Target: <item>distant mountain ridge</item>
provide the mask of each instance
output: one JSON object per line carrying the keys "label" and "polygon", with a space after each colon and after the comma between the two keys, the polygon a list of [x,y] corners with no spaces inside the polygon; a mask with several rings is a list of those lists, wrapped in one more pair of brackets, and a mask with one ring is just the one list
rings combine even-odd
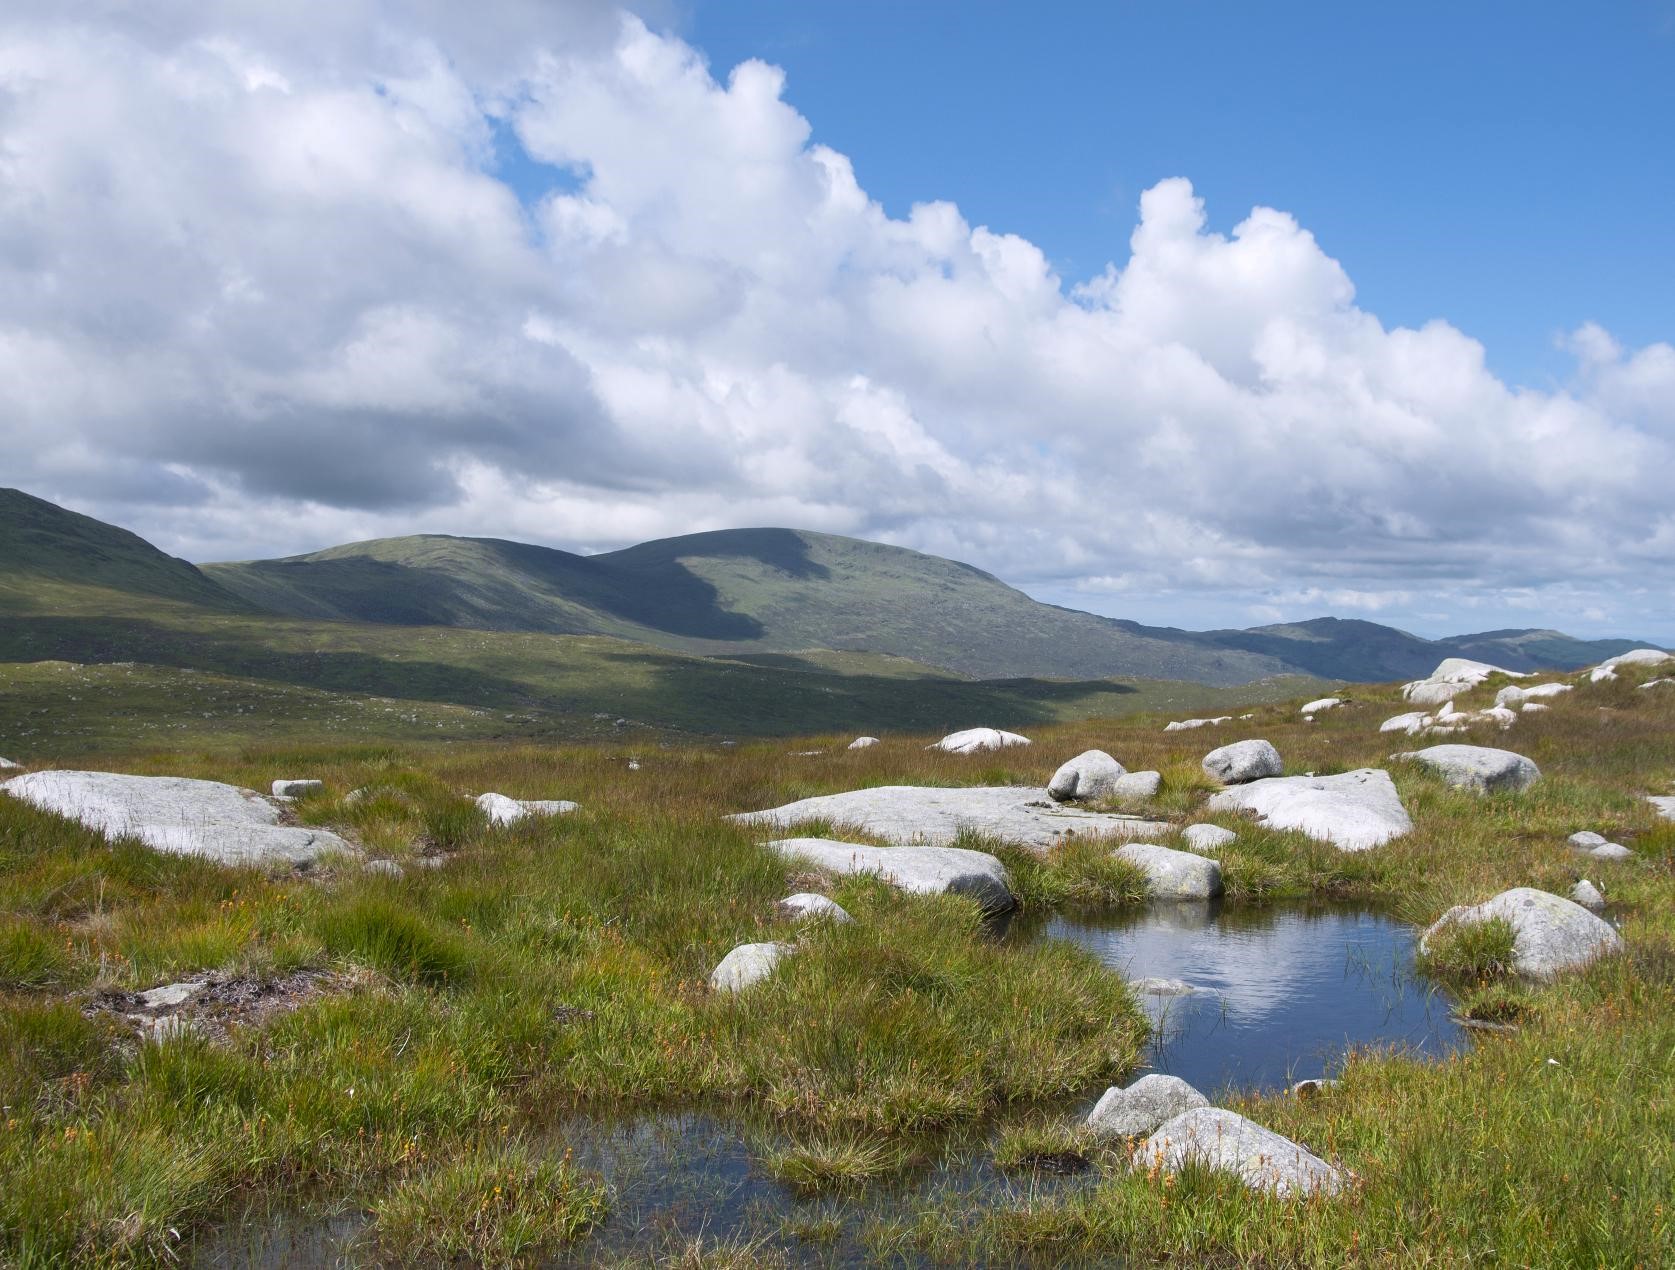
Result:
{"label": "distant mountain ridge", "polygon": [[15,490],[0,490],[0,609],[32,579],[97,587],[230,613],[264,612],[297,619],[613,637],[687,654],[758,657],[823,649],[884,654],[974,678],[1171,679],[1229,686],[1289,673],[1366,683],[1423,677],[1445,657],[1466,656],[1520,670],[1575,668],[1640,645],[1630,640],[1579,640],[1552,630],[1496,631],[1431,640],[1367,621],[1331,618],[1249,629],[1197,632],[1144,625],[1044,604],[973,566],[885,544],[785,528],[723,530],[663,539],[592,557],[506,540],[427,535],[358,542],[285,559],[194,565],[167,556],[137,536]]}

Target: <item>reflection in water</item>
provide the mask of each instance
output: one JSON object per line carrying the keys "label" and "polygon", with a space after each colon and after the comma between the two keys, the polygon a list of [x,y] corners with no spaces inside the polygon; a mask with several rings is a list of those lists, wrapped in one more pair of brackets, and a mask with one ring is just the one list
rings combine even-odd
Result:
{"label": "reflection in water", "polygon": [[1450,1052],[1462,1044],[1460,1028],[1450,1018],[1448,1000],[1413,971],[1413,929],[1365,908],[1232,908],[1201,904],[1158,904],[1140,912],[1097,916],[1056,916],[1034,929],[1014,929],[1007,938],[1055,938],[1077,943],[1129,978],[1182,979],[1200,990],[1188,996],[1140,996],[1158,1031],[1149,1057],[1152,1068],[1182,1077],[1208,1093],[1224,1087],[1272,1091],[1300,1079],[1332,1075],[1348,1047],[1379,1045],[1432,1056]]}

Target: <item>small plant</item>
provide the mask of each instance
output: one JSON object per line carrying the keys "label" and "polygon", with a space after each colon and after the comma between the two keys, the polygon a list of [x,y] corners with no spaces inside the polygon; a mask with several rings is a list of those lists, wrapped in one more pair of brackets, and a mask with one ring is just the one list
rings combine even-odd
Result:
{"label": "small plant", "polygon": [[897,1143],[869,1140],[856,1136],[843,1136],[793,1143],[767,1153],[762,1162],[769,1174],[799,1192],[810,1193],[850,1186],[900,1170],[909,1162],[909,1154]]}
{"label": "small plant", "polygon": [[605,1190],[596,1178],[575,1168],[567,1157],[557,1160],[538,1158],[520,1143],[488,1150],[478,1149],[399,1184],[373,1208],[375,1237],[382,1251],[403,1261],[419,1260],[464,1261],[474,1265],[511,1266],[534,1264],[543,1251],[576,1239],[602,1220],[608,1211]]}
{"label": "small plant", "polygon": [[1092,1163],[1085,1149],[1087,1145],[1075,1125],[1059,1122],[1031,1121],[1004,1127],[992,1147],[995,1166],[1003,1172],[1055,1173],[1062,1174],[1080,1172]]}
{"label": "small plant", "polygon": [[1427,945],[1419,959],[1420,969],[1436,977],[1464,981],[1487,981],[1505,977],[1512,972],[1514,963],[1514,930],[1504,918],[1494,918],[1478,922],[1449,922],[1429,938]]}
{"label": "small plant", "polygon": [[68,959],[62,947],[35,924],[19,921],[0,920],[0,987],[32,988],[51,984],[61,979],[67,971]]}
{"label": "small plant", "polygon": [[318,920],[317,933],[330,953],[357,957],[392,977],[426,983],[458,980],[466,975],[471,960],[459,937],[434,926],[421,917],[383,898],[362,898],[326,911]]}

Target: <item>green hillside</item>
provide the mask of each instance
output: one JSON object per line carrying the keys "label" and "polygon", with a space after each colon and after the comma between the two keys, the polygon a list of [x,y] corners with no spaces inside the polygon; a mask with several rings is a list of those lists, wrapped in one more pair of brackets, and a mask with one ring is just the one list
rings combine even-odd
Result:
{"label": "green hillside", "polygon": [[125,594],[178,601],[226,612],[252,612],[254,606],[213,582],[190,563],[164,554],[134,533],[68,510],[15,489],[0,487],[0,611],[24,611],[44,584],[61,583],[98,587]]}

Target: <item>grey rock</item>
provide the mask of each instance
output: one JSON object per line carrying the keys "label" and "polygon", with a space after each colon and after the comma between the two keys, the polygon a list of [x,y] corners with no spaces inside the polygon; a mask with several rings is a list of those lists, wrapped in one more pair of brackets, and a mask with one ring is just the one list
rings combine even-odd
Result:
{"label": "grey rock", "polygon": [[1161,786],[1161,774],[1156,771],[1127,772],[1112,782],[1108,796],[1109,801],[1126,802],[1136,802],[1145,801],[1155,797]]}
{"label": "grey rock", "polygon": [[1387,772],[1375,769],[1362,769],[1339,775],[1319,777],[1279,777],[1220,791],[1205,804],[1209,811],[1231,810],[1253,813],[1270,828],[1295,830],[1348,851],[1366,850],[1411,832],[1413,825]]}
{"label": "grey rock", "polygon": [[1233,1112],[1203,1106],[1180,1114],[1165,1123],[1133,1152],[1131,1163],[1138,1170],[1160,1169],[1173,1175],[1191,1164],[1234,1174],[1248,1188],[1282,1197],[1337,1194],[1344,1183],[1340,1171],[1300,1145]]}
{"label": "grey rock", "polygon": [[405,876],[405,872],[399,863],[386,859],[375,859],[368,861],[365,865],[366,872],[395,879],[399,879]]}
{"label": "grey rock", "polygon": [[1171,722],[1164,727],[1164,732],[1175,732],[1187,730],[1193,730],[1208,726],[1217,726],[1231,720],[1231,716],[1222,716],[1211,718],[1196,718]]}
{"label": "grey rock", "polygon": [[1283,763],[1277,749],[1267,740],[1248,739],[1217,748],[1203,758],[1202,767],[1206,774],[1224,784],[1241,784],[1260,779],[1280,776],[1283,772]]}
{"label": "grey rock", "polygon": [[1652,804],[1661,818],[1668,820],[1675,820],[1675,796],[1648,796],[1647,801]]}
{"label": "grey rock", "polygon": [[1536,702],[1561,695],[1573,691],[1573,685],[1554,682],[1550,682],[1525,688],[1517,685],[1508,685],[1498,691],[1495,698],[1495,705],[1499,707],[1508,707],[1530,702]]}
{"label": "grey rock", "polygon": [[1328,1078],[1312,1078],[1297,1081],[1291,1087],[1291,1094],[1300,1097],[1313,1097],[1339,1084],[1339,1080]]}
{"label": "grey rock", "polygon": [[1519,707],[1520,714],[1528,714],[1548,711],[1552,707],[1540,702],[1524,702]]}
{"label": "grey rock", "polygon": [[968,754],[991,751],[1017,746],[1027,746],[1031,744],[1030,739],[1019,734],[988,728],[974,728],[951,733],[927,748],[957,754]]}
{"label": "grey rock", "polygon": [[1419,681],[1406,685],[1403,690],[1403,697],[1412,704],[1422,706],[1436,706],[1444,704],[1469,691],[1473,685],[1449,681]]}
{"label": "grey rock", "polygon": [[1394,755],[1394,759],[1418,762],[1438,772],[1450,786],[1479,792],[1518,791],[1527,788],[1541,778],[1539,768],[1529,759],[1514,752],[1488,747],[1459,744],[1442,744],[1418,751]]}
{"label": "grey rock", "polygon": [[316,779],[277,779],[272,782],[271,789],[272,796],[284,799],[293,799],[324,791],[324,781]]}
{"label": "grey rock", "polygon": [[1105,1139],[1131,1138],[1151,1133],[1164,1123],[1185,1112],[1210,1106],[1208,1099],[1191,1085],[1178,1077],[1154,1073],[1142,1077],[1126,1088],[1113,1086],[1106,1090],[1088,1117],[1087,1128],[1094,1136]]}
{"label": "grey rock", "polygon": [[1661,665],[1672,660],[1671,654],[1657,649],[1637,649],[1607,659],[1594,668],[1590,676],[1594,681],[1615,678],[1615,671],[1618,667],[1638,665]]}
{"label": "grey rock", "polygon": [[1064,763],[1055,773],[1047,787],[1049,796],[1059,802],[1108,798],[1116,783],[1126,772],[1126,768],[1106,752],[1096,749],[1087,751]]}
{"label": "grey rock", "polygon": [[1580,880],[1572,890],[1569,898],[1575,903],[1590,910],[1599,910],[1604,908],[1606,903],[1604,896],[1590,880],[1584,878]]}
{"label": "grey rock", "polygon": [[780,960],[793,950],[791,945],[775,942],[743,944],[732,949],[715,968],[710,977],[710,986],[714,991],[736,993],[750,987],[768,977]]}
{"label": "grey rock", "polygon": [[509,825],[530,816],[550,816],[569,813],[578,809],[579,804],[566,800],[516,800],[498,793],[488,792],[479,796],[475,802],[493,825]]}
{"label": "grey rock", "polygon": [[1193,824],[1183,829],[1181,836],[1194,850],[1199,852],[1219,849],[1236,841],[1238,837],[1234,831],[1211,824]]}
{"label": "grey rock", "polygon": [[1593,859],[1608,861],[1620,861],[1634,859],[1634,854],[1631,850],[1620,844],[1608,842],[1590,849],[1585,853]]}
{"label": "grey rock", "polygon": [[1127,839],[1168,834],[1169,826],[1134,816],[1095,812],[1054,804],[1039,787],[973,787],[963,788],[887,786],[803,799],[777,808],[735,815],[729,818],[742,824],[786,828],[811,819],[854,828],[899,845],[944,845],[952,843],[964,830],[1043,850],[1069,836],[1104,835]]}
{"label": "grey rock", "polygon": [[7,793],[44,810],[64,815],[110,838],[131,835],[156,850],[174,854],[202,855],[230,865],[276,862],[308,863],[327,851],[353,852],[353,847],[339,836],[323,829],[280,825],[277,804],[253,791],[216,782],[176,777],[135,776],[101,772],[45,771],[17,777],[0,785]]}
{"label": "grey rock", "polygon": [[1514,932],[1513,965],[1520,975],[1543,980],[1583,966],[1598,957],[1623,951],[1623,940],[1610,925],[1574,901],[1533,888],[1521,887],[1508,890],[1479,905],[1453,907],[1426,931],[1420,941],[1421,952],[1428,951],[1430,939],[1452,924],[1473,924],[1501,918],[1510,924]]}
{"label": "grey rock", "polygon": [[21,770],[22,765],[6,758],[0,757],[0,770]]}
{"label": "grey rock", "polygon": [[205,979],[179,982],[161,986],[138,994],[142,1007],[148,1010],[157,1010],[173,1008],[189,1001],[205,989],[207,985]]}
{"label": "grey rock", "polygon": [[1430,715],[1423,711],[1400,714],[1385,720],[1380,726],[1380,733],[1399,731],[1412,735],[1422,731],[1430,720]]}
{"label": "grey rock", "polygon": [[1144,870],[1152,897],[1161,900],[1202,900],[1214,898],[1222,894],[1223,884],[1220,864],[1214,859],[1153,844],[1131,843],[1115,849],[1115,856]]}
{"label": "grey rock", "polygon": [[915,894],[955,893],[972,897],[987,911],[1007,911],[1017,903],[1009,888],[1009,879],[1002,861],[987,853],[954,847],[879,847],[818,838],[792,838],[769,842],[765,845],[786,858],[807,860],[817,867],[841,875],[875,875],[896,889]]}
{"label": "grey rock", "polygon": [[854,739],[846,748],[850,750],[855,750],[873,747],[880,743],[879,738],[868,736],[861,736]]}
{"label": "grey rock", "polygon": [[1580,831],[1570,835],[1568,842],[1575,849],[1585,851],[1597,846],[1606,844],[1608,840],[1602,835],[1593,831]]}
{"label": "grey rock", "polygon": [[1166,997],[1184,996],[1197,994],[1200,990],[1197,986],[1186,981],[1174,978],[1148,977],[1133,982],[1132,986],[1136,993],[1143,996]]}
{"label": "grey rock", "polygon": [[1329,697],[1312,701],[1301,707],[1299,712],[1307,717],[1344,705],[1343,699],[1336,697]]}
{"label": "grey rock", "polygon": [[799,892],[780,900],[777,907],[780,914],[795,921],[822,919],[845,923],[853,920],[845,909],[827,896],[809,892]]}

